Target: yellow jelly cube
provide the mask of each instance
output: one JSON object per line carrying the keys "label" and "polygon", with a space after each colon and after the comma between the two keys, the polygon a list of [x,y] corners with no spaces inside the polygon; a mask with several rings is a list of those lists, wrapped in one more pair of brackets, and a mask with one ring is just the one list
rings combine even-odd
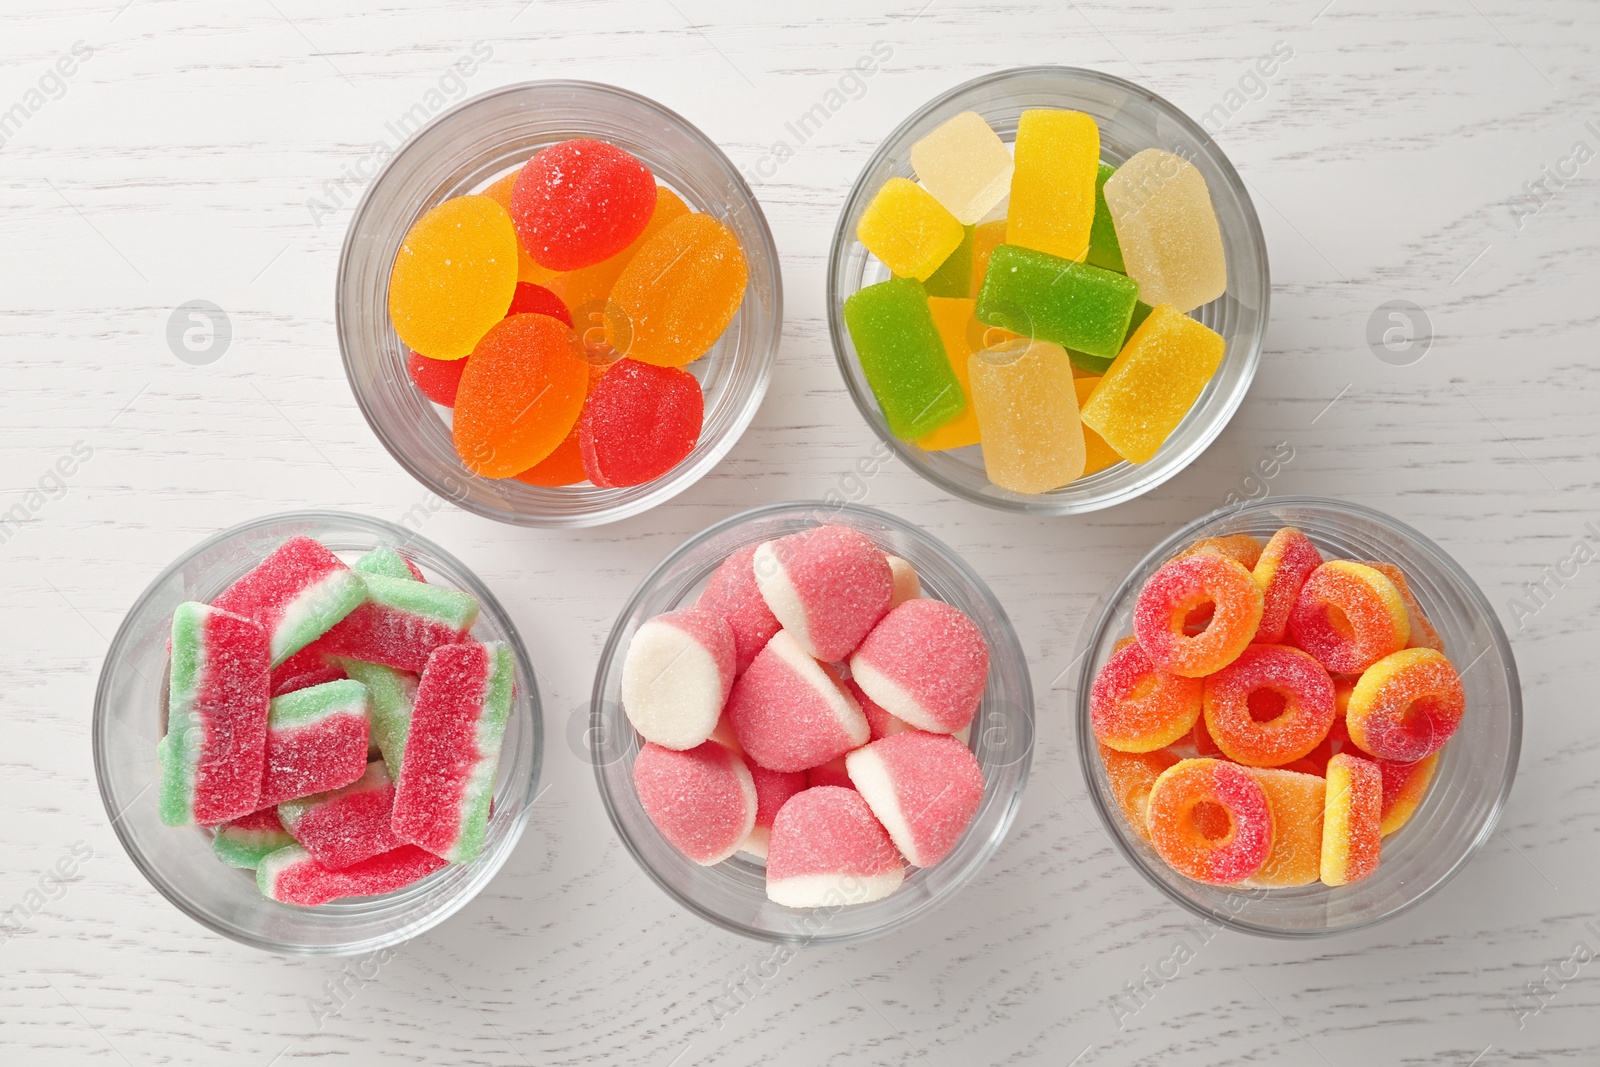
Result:
{"label": "yellow jelly cube", "polygon": [[[1093,474],[1122,462],[1122,457],[1111,448],[1097,432],[1085,426],[1084,431],[1086,454],[1084,477]],[[1082,376],[1078,368],[1074,366],[1074,385],[1080,410],[1100,380],[1100,376]]]}
{"label": "yellow jelly cube", "polygon": [[1127,275],[1140,283],[1139,299],[1148,304],[1169,304],[1180,312],[1188,312],[1221,296],[1227,288],[1227,273],[1221,234],[1204,176],[1193,164],[1172,153],[1152,148],[1139,152],[1117,169],[1104,185],[1105,201],[1112,217]]}
{"label": "yellow jelly cube", "polygon": [[984,119],[975,112],[965,111],[953,117],[917,141],[911,148],[910,159],[918,179],[931,194],[964,225],[974,225],[1007,195],[1013,171],[1012,157],[1004,144]]}
{"label": "yellow jelly cube", "polygon": [[1224,337],[1165,304],[1156,306],[1124,346],[1083,406],[1082,420],[1125,459],[1139,464],[1151,459],[1194,404],[1222,361],[1225,348]]}
{"label": "yellow jelly cube", "polygon": [[961,223],[926,190],[908,179],[893,176],[884,184],[863,213],[857,229],[858,240],[897,276],[926,281],[962,242],[965,232]]}
{"label": "yellow jelly cube", "polygon": [[1019,120],[1005,242],[1081,262],[1087,254],[1094,217],[1100,148],[1099,130],[1093,118],[1079,111],[1035,109],[1024,111]]}
{"label": "yellow jelly cube", "polygon": [[970,401],[971,391],[968,358],[974,350],[970,342],[969,325],[974,322],[975,299],[928,297],[928,305],[949,361],[963,392],[969,399],[965,409],[951,421],[918,439],[916,443],[925,450],[932,451],[952,449],[979,443],[981,438],[975,408]]}
{"label": "yellow jelly cube", "polygon": [[981,430],[986,473],[991,483],[1019,493],[1041,493],[1067,485],[1083,474],[1086,452],[1069,357],[1059,344],[1019,337],[969,356],[971,398]]}

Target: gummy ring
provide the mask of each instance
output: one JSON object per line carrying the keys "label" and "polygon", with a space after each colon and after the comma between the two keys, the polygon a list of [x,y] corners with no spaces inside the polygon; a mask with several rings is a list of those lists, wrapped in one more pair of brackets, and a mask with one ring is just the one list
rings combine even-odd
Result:
{"label": "gummy ring", "polygon": [[1392,580],[1370,566],[1346,560],[1334,560],[1317,567],[1306,580],[1289,618],[1289,633],[1294,643],[1318,659],[1332,673],[1359,674],[1385,656],[1406,647],[1411,632],[1404,602]]}
{"label": "gummy ring", "polygon": [[[1247,568],[1232,558],[1214,554],[1198,554],[1169,561],[1147,580],[1136,601],[1133,618],[1135,634],[1151,660],[1158,668],[1183,677],[1202,678],[1221,669],[1238,657],[1253,640],[1262,616],[1262,597]],[[1187,634],[1185,626],[1191,612],[1212,604],[1212,618],[1198,634]]]}
{"label": "gummy ring", "polygon": [[1265,643],[1281,643],[1286,633],[1290,615],[1306,580],[1323,562],[1320,552],[1306,535],[1294,527],[1284,527],[1276,532],[1261,552],[1251,572],[1256,584],[1263,594],[1263,615],[1256,640]]}
{"label": "gummy ring", "polygon": [[[1215,885],[1233,885],[1258,873],[1267,861],[1274,838],[1274,822],[1265,790],[1247,769],[1218,759],[1185,759],[1163,772],[1152,786],[1148,806],[1148,837],[1160,856],[1178,873],[1197,881]],[[1218,808],[1227,816],[1226,828],[1208,823]]]}
{"label": "gummy ring", "polygon": [[[1309,755],[1326,737],[1336,717],[1334,686],[1326,670],[1313,658],[1301,650],[1279,645],[1251,645],[1230,665],[1204,680],[1203,710],[1206,729],[1224,755],[1241,764],[1257,767],[1278,767]],[[1257,720],[1262,707],[1270,717]]]}
{"label": "gummy ring", "polygon": [[1465,692],[1455,668],[1443,654],[1429,648],[1410,648],[1386,656],[1363,673],[1351,693],[1345,721],[1352,742],[1363,751],[1381,759],[1405,763],[1416,762],[1438,751],[1458,728],[1464,710]]}
{"label": "gummy ring", "polygon": [[1253,535],[1245,533],[1234,534],[1200,539],[1173,558],[1183,558],[1195,555],[1219,555],[1234,559],[1247,569],[1254,569],[1263,552],[1262,543]]}
{"label": "gummy ring", "polygon": [[1440,757],[1437,752],[1415,763],[1400,763],[1378,760],[1382,781],[1380,836],[1387,836],[1397,831],[1407,823],[1420,805],[1435,772]]}
{"label": "gummy ring", "polygon": [[1114,653],[1097,674],[1090,693],[1091,722],[1097,739],[1109,748],[1132,753],[1156,751],[1189,734],[1200,715],[1203,685],[1200,680],[1179,676],[1157,669],[1137,641]]}
{"label": "gummy ring", "polygon": [[1320,866],[1322,882],[1331,886],[1345,885],[1366,877],[1378,867],[1381,843],[1382,776],[1377,763],[1341,752],[1330,759],[1327,769]]}

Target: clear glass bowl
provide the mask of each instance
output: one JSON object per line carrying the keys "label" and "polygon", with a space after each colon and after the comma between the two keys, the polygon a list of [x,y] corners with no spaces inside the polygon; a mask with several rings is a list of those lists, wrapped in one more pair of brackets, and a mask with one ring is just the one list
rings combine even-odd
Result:
{"label": "clear glass bowl", "polygon": [[[1161,484],[1193,461],[1219,434],[1245,396],[1256,369],[1267,324],[1270,294],[1267,252],[1260,224],[1245,186],[1228,159],[1203,128],[1166,100],[1124,79],[1081,68],[1042,66],[1003,71],[970,81],[934,99],[901,124],[869,159],[845,202],[833,240],[828,269],[827,309],[835,356],[854,402],[875,432],[914,472],[965,500],[1004,510],[1050,515],[1088,512],[1125,502]],[[976,111],[1006,143],[1014,142],[1020,113],[1033,108],[1073,109],[1092,115],[1100,126],[1102,158],[1118,164],[1145,148],[1158,147],[1187,157],[1205,177],[1220,226],[1227,261],[1228,287],[1225,295],[1192,314],[1226,339],[1225,360],[1196,403],[1154,458],[1143,464],[1121,463],[1046,494],[1020,494],[991,484],[985,474],[980,446],[930,453],[892,435],[863,373],[842,315],[845,300],[860,288],[890,278],[887,268],[867,251],[855,235],[861,215],[880,187],[892,176],[914,178],[909,151],[915,142],[959,112]]]}
{"label": "clear glass bowl", "polygon": [[[342,512],[307,511],[266,516],[223,531],[186,552],[155,579],[129,611],[111,643],[98,683],[92,729],[94,761],[102,799],[117,835],[136,866],[160,893],[196,921],[241,943],[278,953],[297,955],[353,955],[395,945],[434,927],[464,906],[497,874],[520,838],[535,793],[542,757],[542,716],[533,667],[510,618],[488,588],[459,561],[434,544],[388,522]],[[209,831],[165,826],[158,818],[156,746],[165,729],[167,649],[174,609],[183,601],[212,599],[292,535],[311,536],[348,561],[377,546],[396,547],[434,582],[467,590],[481,602],[480,618],[471,632],[476,639],[508,642],[516,660],[516,689],[495,781],[493,811],[483,854],[471,865],[448,867],[402,890],[384,896],[343,900],[312,908],[281,904],[260,896],[252,871],[228,868],[213,855]]]}
{"label": "clear glass bowl", "polygon": [[[576,81],[540,81],[508,86],[474,97],[437,117],[405,143],[374,178],[351,219],[339,265],[336,298],[339,341],[351,389],[374,433],[402,466],[437,495],[471,512],[500,521],[527,526],[578,527],[615,521],[641,512],[681,492],[705,474],[731,449],[756,413],[767,387],[783,321],[778,253],[759,204],[732,162],[702,133],[681,116],[648,99],[612,86]],[[487,479],[471,473],[462,465],[452,440],[448,413],[429,402],[407,377],[406,352],[389,322],[387,292],[391,268],[403,237],[419,216],[450,197],[482,190],[547,145],[578,137],[602,139],[635,154],[694,210],[716,217],[735,232],[749,264],[749,280],[739,313],[710,352],[685,368],[700,380],[705,398],[704,427],[696,449],[669,473],[645,485],[607,489],[592,486],[536,487],[511,479]]]}
{"label": "clear glass bowl", "polygon": [[[594,685],[589,738],[598,784],[609,814],[625,845],[649,876],[680,904],[716,925],[745,936],[775,942],[838,943],[879,935],[927,913],[969,881],[998,847],[1016,813],[1030,766],[1034,734],[1033,695],[1025,657],[1005,612],[982,580],[948,547],[913,525],[872,508],[796,501],[752,509],[710,527],[676,549],[645,578],[623,610],[603,650]],[[708,868],[687,859],[660,835],[640,805],[632,779],[632,766],[641,744],[619,704],[623,656],[636,629],[650,618],[694,601],[707,578],[726,557],[743,547],[824,523],[842,524],[861,531],[888,552],[909,560],[921,576],[923,595],[948,602],[968,614],[982,631],[992,653],[988,683],[969,740],[987,782],[981,805],[964,837],[947,857],[929,869],[913,869],[900,891],[878,902],[813,913],[776,905],[766,897],[764,865],[743,854]]]}
{"label": "clear glass bowl", "polygon": [[[1245,933],[1290,938],[1309,938],[1359,929],[1395,916],[1441,888],[1491,836],[1517,769],[1522,727],[1521,689],[1510,644],[1489,602],[1469,575],[1434,542],[1399,521],[1366,507],[1329,498],[1287,497],[1214,512],[1179,530],[1147,554],[1114,591],[1088,632],[1077,687],[1077,730],[1082,768],[1094,803],[1118,847],[1139,872],[1166,895],[1197,914]],[[1090,685],[1119,638],[1132,632],[1132,608],[1142,586],[1155,570],[1195,539],[1243,532],[1265,539],[1285,524],[1307,533],[1325,557],[1385,561],[1398,565],[1461,675],[1468,703],[1461,725],[1443,750],[1435,778],[1412,820],[1384,841],[1380,865],[1370,877],[1340,888],[1321,885],[1268,890],[1204,885],[1177,874],[1126,824],[1098,756],[1089,710]]]}

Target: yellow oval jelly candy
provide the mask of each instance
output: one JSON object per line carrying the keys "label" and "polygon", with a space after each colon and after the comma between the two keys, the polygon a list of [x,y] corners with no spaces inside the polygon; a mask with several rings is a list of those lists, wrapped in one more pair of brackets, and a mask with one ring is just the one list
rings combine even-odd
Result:
{"label": "yellow oval jelly candy", "polygon": [[481,338],[505,315],[517,286],[517,244],[509,213],[487,196],[471,195],[445,201],[419,218],[404,238],[391,272],[388,300],[391,322],[401,341],[416,352],[433,359],[452,360],[467,357]]}
{"label": "yellow oval jelly candy", "polygon": [[739,308],[748,278],[748,266],[736,237],[725,225],[704,214],[686,214],[667,225],[638,250],[611,288],[611,301],[621,312],[632,339],[620,337],[622,326],[607,316],[607,341],[632,358],[657,366],[680,367],[700,357],[718,340]]}
{"label": "yellow oval jelly candy", "polygon": [[548,286],[574,312],[606,300],[625,267],[654,235],[681,216],[688,214],[688,207],[677,194],[663,187],[658,187],[656,205],[646,228],[634,242],[620,252],[594,265],[566,272],[553,277]]}

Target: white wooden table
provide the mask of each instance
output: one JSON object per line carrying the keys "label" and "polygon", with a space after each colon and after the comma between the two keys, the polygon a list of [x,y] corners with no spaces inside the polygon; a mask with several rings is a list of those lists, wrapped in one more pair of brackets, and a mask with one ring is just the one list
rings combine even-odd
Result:
{"label": "white wooden table", "polygon": [[[19,917],[0,949],[0,1061],[9,1064],[678,1064],[1475,1064],[1600,1062],[1600,860],[1593,636],[1600,567],[1579,566],[1527,613],[1510,602],[1582,544],[1600,545],[1600,373],[1594,355],[1600,195],[1600,12],[1581,0],[1307,0],[1190,4],[927,3],[769,7],[716,1],[389,3],[5,0],[0,18],[0,339],[6,350],[0,417],[1,512],[0,543],[0,910]],[[513,529],[446,508],[424,528],[499,591],[547,679],[545,792],[517,853],[482,897],[368,977],[341,977],[342,963],[271,958],[213,935],[176,912],[141,879],[110,831],[93,780],[88,732],[93,687],[108,638],[137,593],[177,553],[215,530],[266,512],[326,505],[397,519],[425,496],[366,429],[341,374],[333,326],[333,267],[360,181],[352,170],[411,105],[541,76],[611,80],[680,110],[750,169],[784,139],[794,151],[758,189],[782,252],[788,323],[767,403],[727,462],[674,502],[619,525],[570,533]],[[1027,520],[950,500],[893,461],[868,482],[866,501],[923,524],[961,550],[1007,605],[1032,663],[1040,725],[1033,779],[1011,836],[977,880],[928,920],[876,942],[802,952],[716,1026],[710,1003],[766,961],[770,949],[708,927],[660,894],[614,840],[589,769],[565,740],[615,611],[647,568],[693,531],[753,503],[823,495],[876,444],[840,385],[822,316],[823,265],[840,201],[875,142],[930,96],[983,72],[1042,61],[1088,65],[1142,81],[1211,124],[1257,198],[1276,289],[1266,355],[1250,396],[1220,440],[1184,474],[1135,503],[1077,520]],[[1242,488],[1256,461],[1283,444],[1294,453],[1265,491],[1344,496],[1391,512],[1442,542],[1480,582],[1513,634],[1528,703],[1521,771],[1501,830],[1463,874],[1422,907],[1366,932],[1307,945],[1221,934],[1131,1016],[1113,998],[1169,956],[1189,919],[1130,870],[1095,826],[1076,761],[1066,669],[1090,602],[1158,538]],[[196,299],[224,309],[232,343],[208,366],[178,360],[166,339],[172,309]],[[1376,308],[1394,299],[1422,307],[1434,339],[1379,360],[1365,337]],[[889,55],[862,90],[827,96],[873,47]],[[830,98],[840,106],[804,145],[785,124]],[[351,990],[335,1015],[312,1011],[330,979]],[[1275,47],[1293,52],[1267,80],[1251,72]],[[476,47],[482,62],[459,82],[445,72]],[[65,886],[45,876],[77,849]]]}

